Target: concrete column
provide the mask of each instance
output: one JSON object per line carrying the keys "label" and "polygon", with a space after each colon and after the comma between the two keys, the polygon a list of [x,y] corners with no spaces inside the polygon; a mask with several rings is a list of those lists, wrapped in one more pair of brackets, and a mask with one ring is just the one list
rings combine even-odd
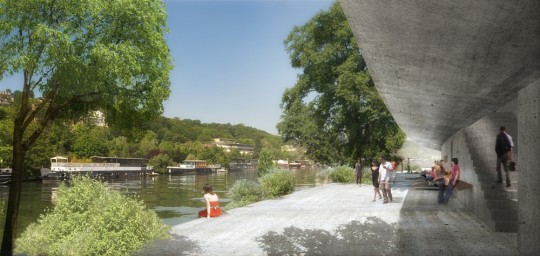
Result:
{"label": "concrete column", "polygon": [[524,255],[537,255],[540,250],[540,219],[538,216],[538,209],[540,209],[540,80],[519,91],[518,98],[518,135],[520,152],[517,160],[519,176],[518,203],[518,248]]}

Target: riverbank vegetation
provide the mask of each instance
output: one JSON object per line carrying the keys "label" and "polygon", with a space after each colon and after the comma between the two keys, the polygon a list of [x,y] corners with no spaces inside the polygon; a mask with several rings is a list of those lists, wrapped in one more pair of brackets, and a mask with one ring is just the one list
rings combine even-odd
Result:
{"label": "riverbank vegetation", "polygon": [[[355,169],[349,166],[339,166],[334,168],[327,170],[326,172],[327,174],[333,182],[344,183],[352,183],[356,181],[356,176]],[[363,172],[362,173],[361,183],[364,184],[371,184],[372,180],[371,179],[370,171],[368,168],[364,168]]]}
{"label": "riverbank vegetation", "polygon": [[86,177],[71,179],[71,186],[63,185],[58,189],[55,207],[49,212],[41,216],[38,222],[30,225],[17,240],[15,249],[17,253],[32,255],[129,255],[143,247],[146,243],[158,239],[165,239],[170,237],[169,232],[170,227],[164,225],[155,212],[146,208],[144,204],[134,198],[123,195],[119,192],[109,189],[106,185]]}
{"label": "riverbank vegetation", "polygon": [[[242,124],[233,125],[229,124],[202,123],[198,120],[160,117],[149,123],[144,124],[139,130],[130,134],[124,134],[112,128],[95,124],[95,120],[89,117],[83,117],[79,123],[67,123],[60,121],[53,122],[36,141],[26,156],[24,179],[33,179],[37,177],[39,168],[49,166],[50,157],[60,155],[68,157],[70,161],[89,162],[91,156],[143,157],[149,160],[149,165],[153,166],[157,172],[164,172],[166,167],[178,164],[187,159],[191,160],[196,159],[205,160],[212,164],[220,164],[225,167],[234,159],[258,159],[260,152],[264,149],[277,157],[296,159],[303,159],[303,155],[297,152],[289,153],[281,151],[282,142],[280,137]],[[4,167],[11,163],[12,155],[13,119],[15,111],[14,106],[2,106],[0,110],[0,154]],[[254,151],[252,155],[241,154],[239,150],[231,149],[229,153],[212,144],[214,138],[230,140],[253,147]]]}
{"label": "riverbank vegetation", "polygon": [[226,205],[225,209],[230,209],[240,207],[264,200],[289,194],[294,191],[295,181],[294,175],[288,170],[281,170],[273,168],[269,170],[261,177],[257,181],[241,180],[236,181],[229,191],[228,196],[232,200]]}

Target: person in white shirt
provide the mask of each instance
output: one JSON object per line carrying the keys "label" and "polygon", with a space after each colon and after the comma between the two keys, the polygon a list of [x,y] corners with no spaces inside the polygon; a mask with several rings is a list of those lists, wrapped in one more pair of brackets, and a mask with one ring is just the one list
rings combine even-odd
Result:
{"label": "person in white shirt", "polygon": [[384,201],[382,202],[385,204],[392,201],[393,200],[391,190],[391,182],[393,175],[393,168],[391,163],[386,161],[383,156],[382,158],[381,156],[381,163],[379,169],[379,183],[381,188],[383,192]]}
{"label": "person in white shirt", "polygon": [[512,161],[512,153],[514,145],[512,138],[506,131],[505,129],[504,133],[507,137],[510,143],[509,159],[509,161]]}

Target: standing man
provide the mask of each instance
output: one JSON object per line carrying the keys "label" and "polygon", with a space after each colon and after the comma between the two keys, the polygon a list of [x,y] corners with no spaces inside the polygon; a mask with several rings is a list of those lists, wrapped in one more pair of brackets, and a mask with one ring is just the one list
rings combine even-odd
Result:
{"label": "standing man", "polygon": [[458,163],[458,159],[456,158],[452,158],[451,163],[452,168],[451,171],[451,175],[449,183],[444,198],[444,203],[447,204],[452,193],[453,189],[457,184],[459,180],[460,174],[460,169]]}
{"label": "standing man", "polygon": [[362,168],[363,168],[362,164],[363,164],[361,159],[359,157],[355,165],[356,175],[356,183],[361,186],[362,174]]}
{"label": "standing man", "polygon": [[500,131],[496,138],[496,142],[495,149],[497,156],[497,164],[496,168],[497,172],[497,182],[502,183],[501,163],[506,175],[506,187],[510,187],[511,185],[509,174],[508,159],[509,161],[509,154],[512,148],[512,144],[505,132],[505,127],[501,125]]}
{"label": "standing man", "polygon": [[381,163],[379,169],[379,184],[383,191],[383,195],[384,199],[383,203],[385,204],[392,201],[393,200],[391,190],[391,184],[390,184],[392,177],[393,170],[392,165],[391,163],[386,161],[384,157],[381,157]]}

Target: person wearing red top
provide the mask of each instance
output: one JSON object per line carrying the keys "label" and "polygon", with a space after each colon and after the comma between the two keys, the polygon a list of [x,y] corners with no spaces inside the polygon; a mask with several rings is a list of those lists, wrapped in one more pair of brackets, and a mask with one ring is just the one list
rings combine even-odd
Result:
{"label": "person wearing red top", "polygon": [[219,206],[219,201],[218,197],[213,191],[213,189],[211,185],[207,184],[203,187],[204,194],[204,198],[206,202],[206,209],[199,211],[198,216],[201,217],[211,218],[212,217],[216,217],[220,216],[222,211],[221,210]]}
{"label": "person wearing red top", "polygon": [[460,169],[458,163],[458,159],[456,158],[452,158],[451,163],[452,167],[450,180],[448,185],[444,199],[444,203],[447,204],[452,193],[453,188],[456,186],[459,181],[460,173]]}

